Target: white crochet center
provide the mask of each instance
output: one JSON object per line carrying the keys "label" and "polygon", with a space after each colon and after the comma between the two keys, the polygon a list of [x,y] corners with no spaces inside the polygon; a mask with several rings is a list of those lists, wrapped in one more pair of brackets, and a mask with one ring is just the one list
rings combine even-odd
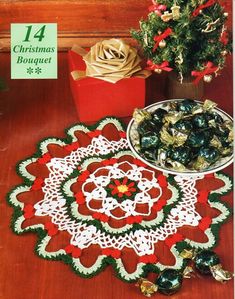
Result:
{"label": "white crochet center", "polygon": [[[82,249],[88,247],[93,244],[98,244],[102,248],[106,248],[113,247],[120,250],[126,247],[132,248],[140,256],[154,253],[154,244],[161,240],[165,240],[168,236],[177,232],[177,228],[186,225],[197,226],[201,217],[195,210],[196,197],[197,193],[195,186],[196,179],[201,179],[201,177],[186,178],[176,177],[183,192],[180,202],[172,209],[163,225],[155,230],[151,229],[148,231],[144,229],[140,229],[118,236],[111,235],[98,229],[93,225],[78,222],[69,216],[66,205],[66,200],[61,191],[61,185],[81,163],[81,160],[94,156],[105,155],[119,151],[128,149],[128,144],[126,139],[122,138],[118,141],[110,141],[101,135],[92,139],[91,144],[86,147],[79,148],[63,158],[53,158],[47,165],[49,172],[49,177],[45,179],[45,184],[42,189],[44,193],[44,199],[34,205],[37,216],[50,216],[52,221],[61,231],[66,230],[71,236],[71,244],[77,246]],[[134,215],[133,204],[139,200],[144,200],[144,192],[132,202],[130,206],[124,205],[123,207],[127,214]],[[105,205],[103,212],[109,216],[113,207],[114,201],[111,206]],[[138,175],[143,168],[130,164]],[[148,183],[160,188],[155,177]],[[152,200],[152,204],[160,198],[160,196]],[[134,177],[134,172],[130,172],[130,176]],[[115,169],[115,166],[109,166]]]}
{"label": "white crochet center", "polygon": [[[129,216],[149,216],[151,213],[151,209],[154,203],[161,197],[162,191],[154,175],[154,172],[124,161],[125,162],[117,163],[111,166],[100,167],[93,173],[89,177],[86,181],[82,186],[82,191],[85,196],[87,205],[91,211],[102,213],[106,214],[106,215],[118,220],[123,219]],[[116,198],[112,197],[108,194],[106,190],[106,186],[112,182],[112,178],[117,180],[125,178],[125,177],[132,181],[136,182],[139,192],[135,196],[130,199],[126,199],[122,201],[118,201]],[[147,204],[149,209],[145,212],[140,212],[136,211],[137,204]],[[102,207],[97,209],[92,207],[89,203],[93,200],[100,201],[102,206]],[[158,189],[159,193],[156,197],[152,197],[149,192],[152,188]],[[86,186],[91,183],[95,184],[95,188],[90,192],[86,191]],[[118,208],[123,211],[122,216],[117,216],[112,212]],[[143,171],[149,175],[152,179],[148,179],[145,177],[143,177]],[[97,175],[103,171],[107,172],[107,175]],[[125,171],[121,168],[127,166],[128,166],[129,170]]]}

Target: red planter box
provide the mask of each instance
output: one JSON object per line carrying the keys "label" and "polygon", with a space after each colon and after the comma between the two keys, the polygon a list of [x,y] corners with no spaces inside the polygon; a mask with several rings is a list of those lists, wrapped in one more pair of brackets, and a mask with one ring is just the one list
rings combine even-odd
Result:
{"label": "red planter box", "polygon": [[[74,81],[70,74],[70,84],[73,97],[79,118],[81,122],[97,121],[103,117],[110,116],[123,117],[132,116],[134,108],[143,108],[145,105],[145,79],[133,77],[127,79],[123,79],[114,84],[99,79],[88,77],[80,80]],[[68,51],[69,65],[69,69],[70,73],[74,70],[85,70],[86,66],[81,56],[72,51]]]}

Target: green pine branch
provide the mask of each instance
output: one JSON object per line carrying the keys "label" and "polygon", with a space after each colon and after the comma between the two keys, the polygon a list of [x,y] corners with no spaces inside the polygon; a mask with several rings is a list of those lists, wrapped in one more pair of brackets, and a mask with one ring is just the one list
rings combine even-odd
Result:
{"label": "green pine branch", "polygon": [[[210,61],[221,69],[224,67],[226,53],[232,52],[232,44],[231,35],[228,31],[228,42],[225,46],[220,40],[222,31],[224,28],[227,17],[223,7],[218,2],[206,8],[202,9],[198,15],[194,17],[193,13],[200,5],[208,2],[208,0],[195,0],[187,1],[181,0],[173,1],[163,0],[157,4],[162,4],[167,6],[167,11],[171,13],[171,7],[175,4],[180,6],[180,16],[178,20],[172,20],[165,22],[154,12],[150,12],[146,20],[140,20],[140,29],[131,31],[132,36],[136,39],[139,44],[144,56],[149,59],[154,63],[159,65],[164,61],[168,61],[170,66],[177,72],[186,75],[191,74],[191,70],[203,70],[207,62]],[[166,46],[162,47],[158,46],[154,52],[153,49],[155,44],[154,37],[163,33],[168,28],[173,29],[173,34],[165,38]]]}

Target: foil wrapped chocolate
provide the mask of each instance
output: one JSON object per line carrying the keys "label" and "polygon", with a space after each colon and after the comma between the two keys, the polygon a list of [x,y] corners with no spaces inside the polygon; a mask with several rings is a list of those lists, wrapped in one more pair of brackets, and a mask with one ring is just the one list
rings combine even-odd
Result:
{"label": "foil wrapped chocolate", "polygon": [[229,280],[231,280],[234,276],[232,272],[223,269],[223,268],[220,262],[220,259],[216,253],[210,250],[204,250],[188,249],[184,249],[180,254],[181,257],[188,260],[193,260],[195,265],[196,270],[201,274],[204,275],[209,275],[213,276],[214,279],[222,283],[224,283]]}
{"label": "foil wrapped chocolate", "polygon": [[167,111],[161,108],[157,108],[159,109],[156,109],[152,115],[152,118],[155,123],[160,124],[162,123],[163,118],[167,113]]}
{"label": "foil wrapped chocolate", "polygon": [[147,297],[151,297],[154,293],[156,293],[158,289],[157,285],[150,281],[144,278],[140,278],[136,284],[136,285],[140,290],[143,295]]}
{"label": "foil wrapped chocolate", "polygon": [[183,100],[183,101],[179,103],[178,108],[178,110],[183,112],[184,113],[190,113],[192,112],[192,108],[193,110],[197,104],[196,103],[196,102],[190,99],[187,99]]}
{"label": "foil wrapped chocolate", "polygon": [[210,100],[206,100],[203,104],[199,102],[190,99],[180,100],[164,103],[161,107],[150,113],[146,110],[136,109],[133,116],[138,125],[137,130],[139,137],[139,149],[142,156],[148,161],[179,172],[187,170],[194,171],[201,171],[207,169],[221,158],[231,155],[233,151],[233,125],[231,121],[224,119],[214,108],[218,105]]}

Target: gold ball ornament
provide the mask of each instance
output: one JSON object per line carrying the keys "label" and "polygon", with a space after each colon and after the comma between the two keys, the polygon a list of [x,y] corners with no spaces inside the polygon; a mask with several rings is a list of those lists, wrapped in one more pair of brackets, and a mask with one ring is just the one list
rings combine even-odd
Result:
{"label": "gold ball ornament", "polygon": [[225,50],[221,52],[222,57],[223,56],[225,56],[229,53]]}
{"label": "gold ball ornament", "polygon": [[203,80],[205,81],[203,82],[210,83],[212,80],[212,75],[204,75]]}
{"label": "gold ball ornament", "polygon": [[155,69],[154,72],[158,73],[156,74],[161,74],[162,73],[162,69]]}
{"label": "gold ball ornament", "polygon": [[165,40],[161,40],[159,44],[160,49],[161,48],[164,48],[166,45],[166,41]]}
{"label": "gold ball ornament", "polygon": [[223,16],[224,15],[225,17],[229,17],[227,16],[229,15],[228,12],[224,12]]}

